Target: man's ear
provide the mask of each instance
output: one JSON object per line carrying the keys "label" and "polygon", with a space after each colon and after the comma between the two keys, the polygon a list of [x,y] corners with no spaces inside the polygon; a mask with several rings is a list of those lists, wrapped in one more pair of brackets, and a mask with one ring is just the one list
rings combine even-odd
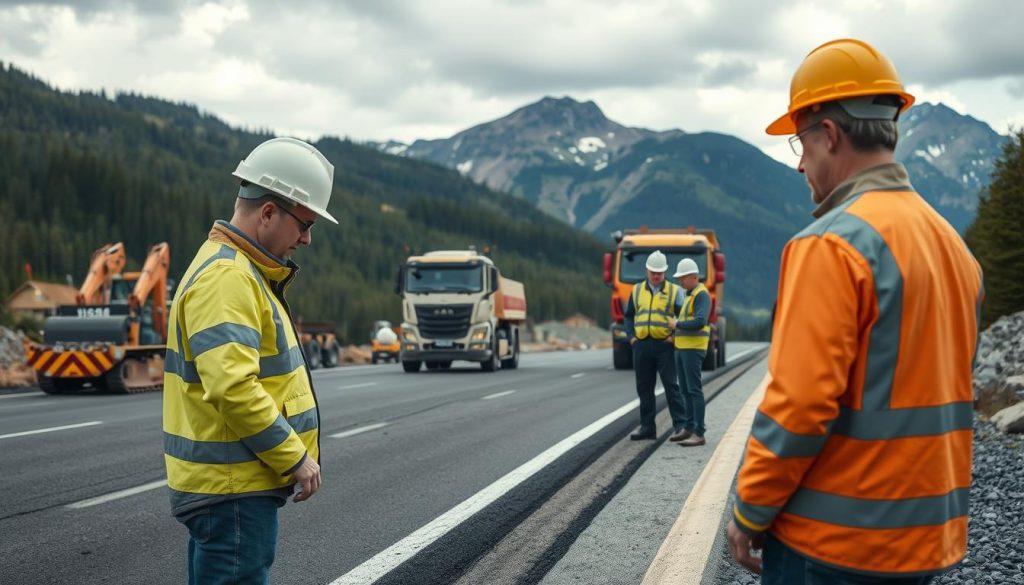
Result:
{"label": "man's ear", "polygon": [[820,122],[829,141],[828,148],[829,152],[835,152],[839,145],[842,133],[838,125],[831,118],[826,118]]}
{"label": "man's ear", "polygon": [[259,212],[259,219],[261,224],[271,221],[272,217],[276,213],[275,204],[269,201],[260,206]]}

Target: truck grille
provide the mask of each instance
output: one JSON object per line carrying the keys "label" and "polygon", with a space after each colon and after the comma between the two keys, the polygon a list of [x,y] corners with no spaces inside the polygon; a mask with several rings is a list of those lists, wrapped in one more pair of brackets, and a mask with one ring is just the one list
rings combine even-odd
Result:
{"label": "truck grille", "polygon": [[469,304],[462,305],[416,305],[416,312],[420,333],[424,338],[433,339],[453,339],[463,337],[467,334],[471,319],[473,305]]}

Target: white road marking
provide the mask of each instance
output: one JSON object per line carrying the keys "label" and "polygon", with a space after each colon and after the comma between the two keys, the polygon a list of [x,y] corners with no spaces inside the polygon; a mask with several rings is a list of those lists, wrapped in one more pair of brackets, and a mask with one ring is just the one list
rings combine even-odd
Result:
{"label": "white road marking", "polygon": [[78,509],[90,507],[118,499],[159,488],[167,485],[167,480],[160,480],[127,489],[69,504],[64,507],[70,509]]}
{"label": "white road marking", "polygon": [[329,435],[330,438],[344,438],[349,437],[388,426],[389,423],[377,423],[362,427],[358,427],[350,430]]}
{"label": "white road marking", "polygon": [[79,428],[98,425],[102,424],[102,421],[92,421],[90,422],[47,428],[29,431],[0,435],[0,439],[10,438],[30,435]]}
{"label": "white road marking", "polygon": [[639,400],[633,400],[564,439],[414,532],[369,559],[334,581],[329,585],[365,585],[375,582],[475,514],[527,480],[559,457],[639,406]]}
{"label": "white road marking", "polygon": [[571,377],[572,379],[576,379],[584,376],[585,374],[581,372],[582,373],[577,373],[572,375]]}
{"label": "white road marking", "polygon": [[730,356],[727,352],[727,361],[734,361],[748,354],[759,351],[764,347],[756,347]]}
{"label": "white road marking", "polygon": [[482,400],[488,400],[493,399],[513,394],[517,391],[515,390],[509,390],[507,391],[500,392],[483,397]]}
{"label": "white road marking", "polygon": [[336,388],[339,390],[347,390],[360,388],[378,385],[378,382],[366,382],[368,383],[352,384],[354,385],[343,386]]}
{"label": "white road marking", "polygon": [[45,394],[39,393],[29,392],[27,393],[17,393],[4,395],[0,396],[0,399],[15,398],[27,397],[36,396],[42,396]]}

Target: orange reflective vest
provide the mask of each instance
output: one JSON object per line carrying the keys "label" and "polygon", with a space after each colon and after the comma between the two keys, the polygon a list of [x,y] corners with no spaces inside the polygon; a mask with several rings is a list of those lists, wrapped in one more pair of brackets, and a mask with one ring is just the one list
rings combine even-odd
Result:
{"label": "orange reflective vest", "polygon": [[907,184],[853,195],[792,239],[783,250],[766,394],[757,412],[737,482],[734,516],[737,526],[750,533],[767,531],[804,556],[848,571],[884,575],[932,574],[957,564],[966,553],[968,500],[972,461],[972,364],[977,346],[982,284],[981,269],[955,230]]}

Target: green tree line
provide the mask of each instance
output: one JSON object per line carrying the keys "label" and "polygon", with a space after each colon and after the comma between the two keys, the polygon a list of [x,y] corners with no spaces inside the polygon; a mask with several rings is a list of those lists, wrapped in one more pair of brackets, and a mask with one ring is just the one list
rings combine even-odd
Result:
{"label": "green tree line", "polygon": [[[0,195],[0,297],[6,298],[25,278],[24,266],[31,263],[35,278],[64,283],[69,274],[77,287],[84,277],[92,251],[107,242],[124,241],[131,269],[138,269],[149,246],[162,240],[171,243],[171,277],[179,279],[216,218],[229,219],[238,185],[229,173],[253,147],[271,136],[268,131],[233,128],[191,106],[131,94],[75,93],[58,91],[23,71],[0,63]],[[432,164],[387,155],[344,139],[326,138],[314,143],[337,168],[330,210],[340,221],[340,226],[317,225],[311,246],[295,254],[302,271],[289,296],[296,317],[308,321],[334,321],[344,342],[364,342],[374,319],[400,320],[400,303],[392,292],[395,269],[411,252],[486,246],[505,276],[525,282],[532,320],[560,319],[579,311],[608,324],[609,291],[600,280],[602,243],[542,214],[522,199],[490,191],[452,171]]]}

